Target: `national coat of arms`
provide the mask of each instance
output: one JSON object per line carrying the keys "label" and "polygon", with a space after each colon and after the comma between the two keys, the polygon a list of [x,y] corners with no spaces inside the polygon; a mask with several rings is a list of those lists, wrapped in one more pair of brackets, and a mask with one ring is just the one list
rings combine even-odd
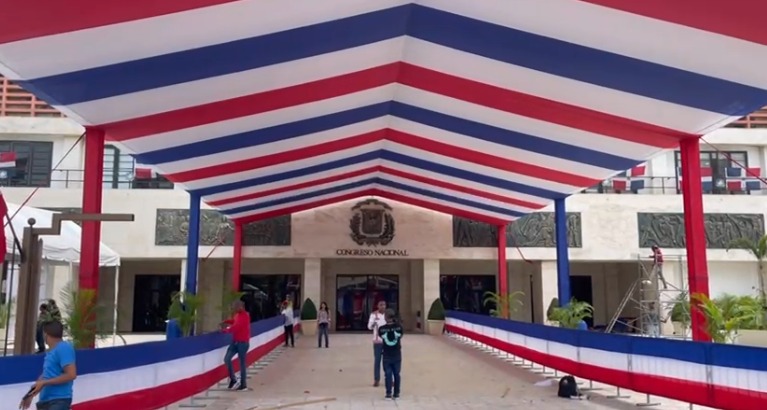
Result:
{"label": "national coat of arms", "polygon": [[351,237],[358,245],[366,245],[370,246],[385,245],[389,244],[393,239],[395,235],[395,222],[391,212],[392,208],[384,203],[374,199],[369,199],[358,203],[351,209],[354,213],[350,221]]}

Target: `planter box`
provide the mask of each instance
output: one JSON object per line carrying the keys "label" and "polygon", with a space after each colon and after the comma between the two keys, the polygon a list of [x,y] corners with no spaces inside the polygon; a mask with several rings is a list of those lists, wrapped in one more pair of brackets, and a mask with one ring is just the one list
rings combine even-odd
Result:
{"label": "planter box", "polygon": [[428,334],[437,336],[441,336],[443,333],[444,325],[445,321],[443,320],[427,320],[427,326]]}
{"label": "planter box", "polygon": [[761,347],[767,347],[767,330],[739,330],[737,335],[735,338],[735,344],[739,345]]}
{"label": "planter box", "polygon": [[308,336],[315,336],[317,331],[317,324],[316,320],[309,320],[307,321],[302,321],[300,324],[302,334]]}
{"label": "planter box", "polygon": [[672,322],[673,328],[673,334],[676,336],[681,336],[685,337],[688,335],[688,331],[689,327],[688,325],[682,322]]}

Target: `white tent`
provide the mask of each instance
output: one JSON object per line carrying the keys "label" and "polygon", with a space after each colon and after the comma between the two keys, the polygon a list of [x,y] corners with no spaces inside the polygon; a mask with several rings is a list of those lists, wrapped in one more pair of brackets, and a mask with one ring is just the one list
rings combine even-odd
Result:
{"label": "white tent", "polygon": [[[57,236],[49,236],[45,235],[40,237],[43,241],[42,257],[45,261],[62,264],[79,263],[80,257],[80,247],[81,227],[74,222],[70,221],[63,221],[61,227],[61,234]],[[51,227],[53,215],[59,212],[55,212],[28,206],[23,206],[19,211],[19,205],[8,203],[8,215],[13,216],[12,225],[20,242],[22,241],[24,228],[29,226],[27,221],[33,217],[36,221],[35,227],[46,228]],[[120,265],[120,256],[101,242],[100,246],[99,265],[107,267],[115,267]],[[6,226],[7,220],[3,218],[4,222],[6,239],[6,252],[10,255],[14,248],[14,239],[10,226]]]}
{"label": "white tent", "polygon": [[[71,279],[73,274],[72,267],[80,262],[81,227],[73,221],[62,221],[60,235],[43,235],[39,237],[43,242],[42,258],[45,263],[59,265],[69,265]],[[16,250],[13,233],[14,230],[20,242],[23,240],[24,228],[29,226],[28,220],[33,217],[36,221],[34,226],[40,228],[48,228],[52,226],[53,215],[61,212],[55,212],[23,205],[19,211],[20,206],[12,203],[7,203],[9,217],[13,216],[12,223],[13,230],[7,224],[7,219],[3,217],[3,224],[5,228],[6,242],[6,254],[10,255]],[[119,292],[119,278],[120,256],[114,251],[104,244],[100,242],[99,267],[115,267],[114,319],[113,330],[113,344],[116,339],[117,325],[117,304]],[[6,292],[14,297],[16,290],[17,283],[8,283]],[[13,326],[7,328],[5,338],[12,340]]]}

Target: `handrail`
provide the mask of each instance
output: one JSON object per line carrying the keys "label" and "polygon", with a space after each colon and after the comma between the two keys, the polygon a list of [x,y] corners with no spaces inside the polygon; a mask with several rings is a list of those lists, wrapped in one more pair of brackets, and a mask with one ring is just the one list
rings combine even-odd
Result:
{"label": "handrail", "polygon": [[552,369],[578,377],[642,393],[725,410],[750,410],[767,408],[767,349],[754,347],[637,337],[569,329],[513,321],[462,312],[450,311],[447,315],[446,330],[507,353]]}
{"label": "handrail", "polygon": [[[219,331],[198,336],[123,346],[81,350],[77,352],[78,377],[75,383],[73,409],[78,410],[100,410],[109,408],[139,410],[153,410],[167,406],[206,390],[226,377],[226,370],[222,360],[232,337]],[[0,410],[14,409],[19,405],[16,401],[21,398],[38,377],[42,368],[44,358],[40,355],[0,357],[0,397],[10,398],[0,403]],[[283,318],[279,316],[251,324],[251,338],[246,363],[251,364],[270,352],[282,342]]]}

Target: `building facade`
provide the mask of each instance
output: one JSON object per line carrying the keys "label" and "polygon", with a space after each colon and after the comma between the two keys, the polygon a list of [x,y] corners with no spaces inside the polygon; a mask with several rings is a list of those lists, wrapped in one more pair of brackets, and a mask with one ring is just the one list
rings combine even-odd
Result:
{"label": "building facade", "polygon": [[[360,199],[247,225],[244,229],[242,288],[254,318],[274,315],[279,301],[289,294],[296,300],[326,301],[335,317],[334,331],[364,330],[368,313],[377,300],[385,300],[398,310],[407,329],[421,329],[431,302],[439,297],[450,308],[487,313],[482,294],[497,290],[496,229],[480,223],[379,198]],[[567,199],[572,296],[595,305],[593,326],[606,326],[619,306],[624,295],[648,264],[651,245],[661,246],[666,254],[665,277],[682,291],[687,284],[678,153],[669,151],[634,169]],[[100,280],[100,301],[110,306],[117,291],[119,332],[162,332],[171,294],[179,289],[185,267],[189,195],[114,146],[108,146],[105,155],[103,212],[135,214],[135,223],[102,224],[102,241],[122,256],[118,283],[114,269],[102,269]],[[753,256],[742,250],[726,250],[731,242],[740,238],[758,238],[765,234],[766,189],[757,176],[767,176],[767,110],[706,136],[701,153],[711,293],[753,294],[758,284],[758,266]],[[20,99],[10,94],[23,93],[4,81],[0,101],[0,145],[0,152],[15,152],[15,167],[0,169],[0,186],[7,201],[61,211],[77,211],[81,204],[83,145],[78,142],[83,129],[35,99]],[[557,293],[553,209],[546,209],[515,222],[507,231],[509,290],[523,292],[522,305],[514,314],[515,319],[543,323],[548,305]],[[233,225],[211,208],[202,211],[199,293],[206,296],[202,328],[214,329],[222,317],[222,302],[231,288]],[[64,265],[45,268],[41,297],[55,298],[77,272]],[[5,299],[11,293],[6,262],[3,291]],[[637,307],[629,305],[622,315],[630,316]]]}

